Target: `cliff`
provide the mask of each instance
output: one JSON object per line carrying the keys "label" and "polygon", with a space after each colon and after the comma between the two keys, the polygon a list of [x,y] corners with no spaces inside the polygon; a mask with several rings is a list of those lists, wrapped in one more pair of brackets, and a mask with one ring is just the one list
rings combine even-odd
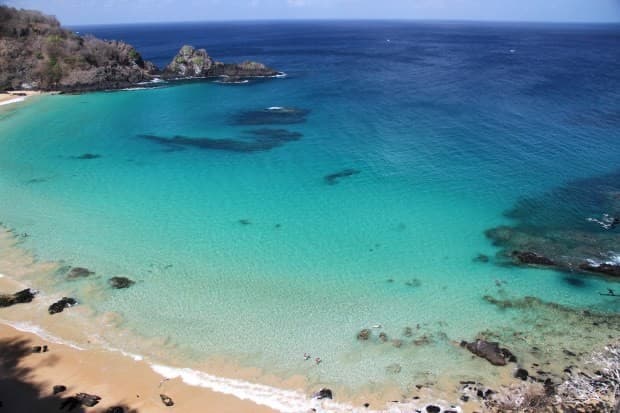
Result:
{"label": "cliff", "polygon": [[214,61],[203,48],[197,50],[190,46],[184,46],[165,69],[161,71],[152,63],[144,60],[134,47],[124,42],[103,40],[90,36],[82,36],[63,28],[55,17],[45,15],[37,11],[22,10],[0,5],[0,90],[21,89],[55,90],[70,92],[125,88],[160,76],[167,79],[225,76],[233,78],[274,76],[277,72],[259,63],[251,62],[231,64]]}
{"label": "cliff", "polygon": [[117,41],[105,41],[89,36],[83,37],[61,27],[59,22],[54,17],[44,15],[38,11],[22,10],[0,6],[0,90],[13,89],[28,89],[76,91],[122,88],[141,81],[149,80],[155,69],[154,65],[144,61],[140,55],[131,45]]}

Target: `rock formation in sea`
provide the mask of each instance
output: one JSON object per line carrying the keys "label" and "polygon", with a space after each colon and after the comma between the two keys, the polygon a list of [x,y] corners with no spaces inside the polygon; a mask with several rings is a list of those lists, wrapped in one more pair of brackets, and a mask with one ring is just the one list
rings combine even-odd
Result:
{"label": "rock formation in sea", "polygon": [[[620,277],[620,231],[616,223],[620,216],[620,170],[609,174],[571,181],[562,186],[540,195],[522,198],[505,215],[514,221],[511,225],[504,225],[486,230],[486,236],[501,249],[498,255],[498,263],[551,268],[572,273],[586,273],[602,275],[616,278]],[[571,285],[578,286],[577,282]]]}
{"label": "rock formation in sea", "polygon": [[268,77],[277,75],[278,72],[260,63],[248,61],[238,64],[232,64],[216,61],[209,55],[205,49],[197,49],[188,45],[184,45],[170,63],[163,71],[162,75],[167,78],[173,77],[192,78],[223,76],[238,79],[249,77]]}
{"label": "rock formation in sea", "polygon": [[214,61],[203,48],[197,50],[190,46],[184,46],[165,70],[161,71],[152,63],[143,59],[139,52],[131,45],[121,41],[99,39],[89,35],[83,36],[62,27],[56,18],[33,10],[20,10],[6,6],[0,6],[0,90],[51,90],[65,92],[76,92],[127,88],[143,82],[148,82],[158,77],[169,78],[182,78],[226,76],[238,78],[276,76],[278,72],[260,63],[250,62],[235,64]]}

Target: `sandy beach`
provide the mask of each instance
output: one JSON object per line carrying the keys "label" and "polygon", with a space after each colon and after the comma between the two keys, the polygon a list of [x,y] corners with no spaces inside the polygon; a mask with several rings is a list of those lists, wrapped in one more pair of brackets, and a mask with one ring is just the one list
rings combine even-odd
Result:
{"label": "sandy beach", "polygon": [[43,94],[43,92],[37,91],[8,91],[0,93],[0,106],[2,106],[20,102],[28,98],[33,96],[37,96]]}
{"label": "sandy beach", "polygon": [[[68,397],[83,393],[100,396],[101,400],[92,411],[105,411],[111,407],[122,406],[124,411],[165,412],[174,409],[185,412],[268,412],[273,410],[240,399],[201,388],[188,386],[177,379],[164,381],[144,362],[135,361],[125,355],[104,351],[85,351],[44,340],[33,334],[20,331],[0,323],[0,392],[3,411],[16,412],[29,412],[56,411]],[[171,398],[175,406],[167,407],[162,403],[161,393]],[[33,346],[47,346],[48,352],[32,353]],[[53,395],[53,386],[66,386],[66,391]]]}

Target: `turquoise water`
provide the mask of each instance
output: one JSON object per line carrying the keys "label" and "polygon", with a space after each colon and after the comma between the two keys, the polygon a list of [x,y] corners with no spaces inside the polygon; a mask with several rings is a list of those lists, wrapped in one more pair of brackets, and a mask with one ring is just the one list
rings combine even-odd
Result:
{"label": "turquoise water", "polygon": [[[574,61],[573,43],[557,44],[557,33],[510,28],[418,27],[375,28],[377,33],[334,23],[332,34],[317,41],[327,56],[320,72],[303,69],[315,56],[312,44],[294,57],[287,42],[254,58],[270,60],[289,77],[239,86],[195,82],[144,90],[42,97],[6,110],[0,124],[0,222],[30,235],[23,244],[39,257],[91,268],[99,277],[71,283],[58,276],[57,289],[72,292],[99,313],[113,311],[122,314],[124,326],[145,337],[166,337],[188,364],[198,364],[212,356],[229,356],[243,365],[257,366],[284,377],[300,373],[312,382],[339,386],[356,391],[394,382],[405,388],[421,377],[488,369],[469,359],[450,341],[471,340],[479,331],[501,329],[515,322],[513,316],[490,307],[481,296],[499,294],[496,280],[502,280],[506,296],[517,298],[530,295],[571,306],[618,312],[618,303],[597,294],[615,283],[590,276],[580,288],[566,282],[564,273],[499,265],[493,259],[497,251],[484,236],[485,229],[512,222],[502,214],[522,197],[544,193],[570,180],[612,172],[620,159],[616,120],[619,87],[601,90],[600,81],[578,86],[552,84],[565,61]],[[247,140],[247,131],[263,128],[287,129],[304,135],[270,150],[251,152],[206,149],[189,145],[163,145],[140,135]],[[433,343],[425,346],[360,343],[355,339],[359,329],[381,323],[389,338],[401,338],[404,327],[413,326],[416,337],[432,333]],[[310,110],[306,117],[293,124],[237,125],[238,115],[275,106]],[[105,285],[107,277],[124,274],[139,282],[129,289],[88,296],[86,285]],[[472,54],[453,50],[458,33],[469,33],[469,46],[492,51],[486,61],[502,60],[493,66],[465,59]],[[610,123],[575,121],[575,113],[589,117],[593,95]],[[508,49],[539,56],[538,66],[524,69]],[[584,29],[602,51],[607,45],[597,30],[581,28],[573,35],[581,39]],[[360,171],[329,186],[323,177],[347,169]],[[342,44],[358,34],[367,43],[350,45],[351,55],[342,52]],[[390,31],[398,49],[386,53],[384,30]],[[305,351],[324,360],[318,367],[302,360]],[[385,66],[370,71],[359,68],[368,61],[382,62]],[[388,373],[384,367],[398,362],[404,370],[398,375]],[[407,46],[426,50],[410,63]],[[489,264],[473,260],[480,253],[491,257]],[[608,84],[620,84],[617,74],[608,74]],[[425,32],[423,48],[414,35]],[[100,155],[93,159],[78,159],[85,153]],[[574,96],[567,99],[564,88],[572,88]],[[593,52],[592,59],[612,59]],[[112,344],[123,348],[123,336]]]}

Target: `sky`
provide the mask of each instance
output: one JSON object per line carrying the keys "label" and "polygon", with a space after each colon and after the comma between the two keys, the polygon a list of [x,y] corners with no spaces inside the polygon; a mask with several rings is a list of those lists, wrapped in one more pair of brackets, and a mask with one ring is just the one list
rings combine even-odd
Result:
{"label": "sky", "polygon": [[63,24],[70,25],[110,23],[161,22],[228,20],[301,19],[402,19],[427,20],[530,21],[557,22],[620,22],[620,0],[179,0],[0,0],[0,4],[6,4],[18,8],[37,9],[56,16]]}

